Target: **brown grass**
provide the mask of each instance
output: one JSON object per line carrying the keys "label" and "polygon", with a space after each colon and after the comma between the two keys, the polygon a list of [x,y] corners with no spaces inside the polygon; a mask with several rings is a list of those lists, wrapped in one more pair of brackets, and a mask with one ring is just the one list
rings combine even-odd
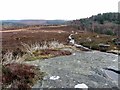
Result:
{"label": "brown grass", "polygon": [[21,64],[14,63],[10,64],[7,64],[2,66],[2,89],[8,88],[15,89],[23,90],[24,89],[30,89],[34,83],[38,80],[42,80],[42,79],[44,75],[44,73],[42,72],[40,72],[39,68],[31,65]]}
{"label": "brown grass", "polygon": [[46,41],[51,41],[55,40],[65,44],[67,44],[67,39],[69,35],[71,32],[72,31],[76,29],[73,28],[68,26],[56,27],[50,27],[45,26],[41,27],[34,27],[26,28],[22,30],[20,29],[16,30],[4,31],[2,33],[2,44],[3,50],[7,50],[5,49],[11,50],[15,50],[17,48],[22,48],[21,43],[21,42],[25,43],[30,44],[37,42],[40,43]]}

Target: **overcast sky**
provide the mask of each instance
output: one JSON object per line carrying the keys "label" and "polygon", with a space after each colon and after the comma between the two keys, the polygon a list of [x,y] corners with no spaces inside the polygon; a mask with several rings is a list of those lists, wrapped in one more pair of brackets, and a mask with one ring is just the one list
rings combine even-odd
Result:
{"label": "overcast sky", "polygon": [[0,20],[4,20],[11,19],[11,20],[16,19],[46,19],[50,20],[55,19],[59,19],[70,20],[84,18],[92,16],[90,15],[95,15],[99,13],[114,12],[118,12],[118,3],[120,0],[0,0],[0,12],[1,10],[0,16]]}

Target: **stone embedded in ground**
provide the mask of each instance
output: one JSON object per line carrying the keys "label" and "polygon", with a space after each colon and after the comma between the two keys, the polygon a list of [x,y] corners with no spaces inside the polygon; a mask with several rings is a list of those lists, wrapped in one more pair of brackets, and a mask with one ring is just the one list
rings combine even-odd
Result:
{"label": "stone embedded in ground", "polygon": [[61,77],[57,76],[52,76],[51,75],[50,80],[57,80]]}
{"label": "stone embedded in ground", "polygon": [[75,88],[83,88],[85,90],[89,89],[87,88],[89,87],[85,84],[84,83],[80,84],[75,85],[74,89]]}
{"label": "stone embedded in ground", "polygon": [[76,55],[74,52],[72,55]]}
{"label": "stone embedded in ground", "polygon": [[113,59],[115,60],[111,60],[114,62],[118,61],[118,59]]}

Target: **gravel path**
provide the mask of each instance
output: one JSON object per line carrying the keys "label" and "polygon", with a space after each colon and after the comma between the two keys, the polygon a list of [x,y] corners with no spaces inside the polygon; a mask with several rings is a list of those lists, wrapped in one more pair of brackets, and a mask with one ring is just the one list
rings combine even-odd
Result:
{"label": "gravel path", "polygon": [[89,52],[81,51],[73,51],[73,54],[69,56],[63,56],[47,59],[43,60],[39,60],[28,62],[26,62],[26,63],[38,65],[42,71],[46,72],[46,74],[42,82],[40,81],[33,86],[33,88],[74,88],[75,86],[75,85],[83,83],[87,85],[90,88],[108,88],[117,87],[117,84],[118,82],[110,78],[105,74],[105,70],[102,68],[110,67],[117,68],[118,64],[118,56],[114,54],[100,52],[98,51],[87,51]]}

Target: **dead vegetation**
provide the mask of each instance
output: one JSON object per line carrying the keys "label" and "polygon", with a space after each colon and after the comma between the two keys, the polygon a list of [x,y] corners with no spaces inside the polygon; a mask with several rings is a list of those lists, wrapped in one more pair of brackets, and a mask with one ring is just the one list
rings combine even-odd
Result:
{"label": "dead vegetation", "polygon": [[43,76],[44,76],[44,72],[42,72],[39,68],[39,67],[31,65],[25,64],[23,62],[25,59],[24,55],[22,56],[20,56],[18,52],[15,57],[13,52],[9,52],[5,53],[2,57],[1,66],[2,66],[1,70],[2,68],[2,72],[1,75],[2,73],[1,79],[2,79],[1,81],[2,89],[5,90],[9,88],[10,89],[20,89],[18,90],[26,89],[30,89],[37,80],[42,80]]}
{"label": "dead vegetation", "polygon": [[42,44],[37,43],[29,45],[24,43],[22,43],[24,50],[25,51],[23,51],[19,49],[15,50],[17,51],[11,52],[10,51],[5,53],[2,57],[2,64],[1,62],[2,68],[2,89],[10,88],[12,89],[16,88],[14,89],[21,89],[19,90],[26,89],[30,89],[34,84],[37,80],[42,80],[44,76],[44,72],[42,72],[39,68],[39,67],[32,65],[25,64],[22,62],[28,61],[32,61],[38,59],[44,59],[57,56],[69,55],[72,53],[69,51],[61,50],[59,50],[65,46],[63,44],[58,42],[59,41],[53,41],[49,42],[45,42]]}
{"label": "dead vegetation", "polygon": [[45,74],[38,69],[40,68],[30,65],[28,65],[16,63],[11,63],[9,64],[3,65],[2,68],[2,89],[10,88],[11,89],[17,89],[21,90],[26,89],[30,89],[34,83],[38,80],[42,80],[42,79],[44,75]]}
{"label": "dead vegetation", "polygon": [[61,43],[60,43],[57,41],[51,41],[49,42],[45,42],[41,45],[38,43],[33,44],[29,45],[24,43],[21,44],[23,45],[25,49],[27,54],[25,54],[26,56],[25,55],[26,59],[24,60],[30,60],[28,61],[39,59],[46,59],[52,57],[58,56],[69,55],[72,53],[68,51],[61,50],[59,49],[66,47]]}

